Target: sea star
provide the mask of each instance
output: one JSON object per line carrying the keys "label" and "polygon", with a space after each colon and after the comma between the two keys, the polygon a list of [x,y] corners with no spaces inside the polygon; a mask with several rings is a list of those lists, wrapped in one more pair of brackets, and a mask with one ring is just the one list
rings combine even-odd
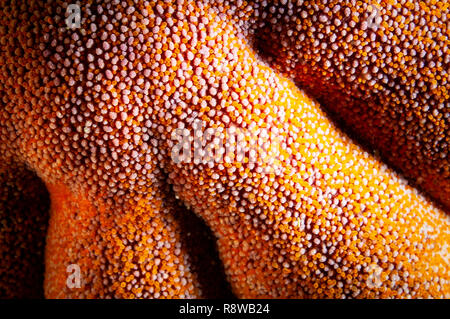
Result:
{"label": "sea star", "polygon": [[[218,270],[208,258],[211,250],[203,247],[208,235],[187,241],[183,234],[204,232],[199,223],[185,216],[190,208],[212,229],[230,287],[237,297],[359,297],[450,297],[449,251],[450,217],[385,165],[358,146],[332,123],[316,102],[285,76],[291,77],[327,107],[342,112],[344,121],[364,138],[381,137],[371,143],[385,152],[394,150],[387,158],[446,206],[448,197],[448,112],[444,109],[448,94],[445,64],[445,29],[428,24],[439,40],[430,47],[427,40],[417,36],[417,43],[442,54],[433,60],[419,60],[441,73],[433,79],[429,73],[418,78],[427,85],[412,84],[410,52],[402,53],[405,63],[383,87],[379,69],[395,68],[390,55],[380,57],[383,66],[373,70],[372,54],[359,42],[350,43],[355,52],[333,41],[330,50],[324,37],[359,33],[358,17],[363,18],[367,3],[345,7],[324,1],[322,6],[300,1],[298,5],[282,0],[272,7],[265,1],[246,2],[240,1],[105,1],[80,4],[81,20],[66,20],[68,2],[59,1],[4,4],[5,18],[0,25],[1,56],[0,87],[2,106],[0,113],[0,145],[2,187],[39,200],[30,207],[30,216],[41,222],[21,225],[24,207],[4,195],[2,220],[14,219],[14,231],[4,221],[0,230],[5,241],[15,240],[25,247],[35,241],[25,235],[31,229],[36,237],[42,237],[46,203],[37,181],[26,185],[21,177],[33,178],[34,171],[50,193],[51,207],[45,251],[45,297],[116,298],[202,297],[219,296],[226,284],[214,284]],[[403,11],[394,13],[386,5],[387,35],[384,39],[382,28],[373,42],[398,54],[391,25],[424,26],[423,22],[405,24]],[[23,281],[16,265],[0,282],[0,288],[10,297],[11,283]],[[67,266],[76,265],[82,278],[80,288],[68,285]],[[440,21],[434,6],[448,13],[448,7],[429,1],[424,21]],[[391,123],[381,122],[387,104],[402,116]],[[413,162],[416,172],[399,154],[399,149],[420,146],[404,158]],[[30,253],[20,261],[30,268],[39,255]],[[404,115],[423,129],[416,131],[403,122]],[[407,115],[417,101],[421,117]],[[360,92],[365,92],[376,101],[366,105]],[[1,268],[9,267],[15,260],[2,258]],[[350,21],[343,22],[342,14],[350,9]],[[411,144],[401,146],[406,134],[411,137]],[[276,57],[269,57],[280,45],[284,48]],[[388,135],[393,145],[382,145]],[[429,186],[433,178],[441,188]],[[310,64],[298,67],[296,60]],[[413,90],[406,96],[404,85]],[[327,83],[335,78],[338,86]],[[15,252],[8,247],[4,254]]]}

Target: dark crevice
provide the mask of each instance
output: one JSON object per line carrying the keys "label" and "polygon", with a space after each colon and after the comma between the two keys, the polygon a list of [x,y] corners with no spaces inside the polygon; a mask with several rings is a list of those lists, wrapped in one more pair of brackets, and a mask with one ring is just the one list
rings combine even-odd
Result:
{"label": "dark crevice", "polygon": [[45,241],[49,216],[50,200],[48,192],[43,182],[31,171],[21,165],[14,167],[9,167],[0,170],[0,298],[44,298],[43,284],[44,278],[44,259]]}
{"label": "dark crevice", "polygon": [[[191,265],[191,270],[196,276],[201,288],[203,298],[214,299],[233,299],[235,298],[230,285],[227,280],[223,264],[219,255],[216,243],[216,238],[211,230],[202,219],[184,205],[181,200],[177,200],[171,185],[167,185],[166,197],[175,201],[174,205],[176,206],[174,217],[181,229],[180,234],[182,244],[185,248],[190,259]],[[168,181],[167,173],[162,173],[165,177]]]}

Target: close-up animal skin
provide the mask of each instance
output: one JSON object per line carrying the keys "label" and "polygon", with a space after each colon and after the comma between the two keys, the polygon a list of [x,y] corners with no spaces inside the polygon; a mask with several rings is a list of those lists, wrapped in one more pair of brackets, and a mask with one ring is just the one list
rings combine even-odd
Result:
{"label": "close-up animal skin", "polygon": [[153,0],[25,1],[0,1],[0,168],[0,298],[433,298],[450,298],[450,178],[448,155],[449,135],[449,5],[446,1],[366,0],[345,2],[334,0],[302,1]]}

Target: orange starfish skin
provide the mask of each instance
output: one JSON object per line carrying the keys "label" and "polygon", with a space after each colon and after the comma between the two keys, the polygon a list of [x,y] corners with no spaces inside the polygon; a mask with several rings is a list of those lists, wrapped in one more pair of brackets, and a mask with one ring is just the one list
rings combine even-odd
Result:
{"label": "orange starfish skin", "polygon": [[337,0],[325,1],[273,1],[265,7],[256,8],[251,3],[243,6],[236,11],[246,16],[238,19],[249,21],[248,36],[272,67],[294,80],[300,87],[313,96],[337,119],[341,121],[354,135],[374,149],[379,150],[381,156],[429,195],[450,210],[450,166],[448,155],[450,140],[449,128],[450,84],[449,25],[445,21],[450,18],[450,5],[448,1],[365,0],[345,2]]}
{"label": "orange starfish skin", "polygon": [[[68,29],[64,21],[67,2],[55,1],[45,5],[32,1],[27,6],[7,5],[5,10],[21,20],[7,19],[0,30],[0,42],[6,50],[1,55],[0,86],[3,106],[0,114],[0,154],[13,154],[14,160],[30,166],[46,184],[52,202],[46,250],[45,296],[59,298],[93,298],[206,297],[221,293],[203,286],[201,277],[211,278],[216,269],[207,260],[205,268],[196,266],[207,249],[191,250],[199,242],[182,239],[187,228],[199,233],[200,225],[186,222],[184,204],[204,220],[214,233],[228,280],[237,297],[335,297],[450,297],[449,251],[450,218],[384,165],[365,152],[337,129],[311,98],[260,60],[247,41],[244,23],[233,22],[230,15],[240,11],[227,3],[223,8],[199,1],[155,2],[118,1],[84,4],[80,29]],[[194,125],[202,125],[202,132],[216,137],[218,155],[231,155],[204,162],[205,157],[198,158]],[[67,286],[67,265],[80,267],[82,280],[80,289]],[[255,140],[257,145],[227,140],[232,128]],[[225,146],[243,146],[244,155],[228,154]],[[192,156],[178,157],[180,149]]]}
{"label": "orange starfish skin", "polygon": [[[173,134],[177,127],[192,135],[192,121],[195,116],[204,122],[204,132],[213,129],[217,138],[226,144],[226,128],[234,127],[261,138],[264,127],[271,130],[267,138],[257,141],[257,151],[264,151],[266,141],[277,150],[278,158],[273,162],[258,161],[250,164],[250,146],[244,149],[246,156],[242,162],[233,157],[203,163],[196,158],[178,163],[168,159],[165,166],[177,195],[205,219],[218,238],[219,249],[234,291],[240,297],[419,297],[443,297],[449,294],[448,260],[449,220],[445,213],[434,207],[398,177],[342,135],[324,115],[315,103],[288,81],[260,62],[244,41],[237,36],[232,24],[210,14],[203,42],[186,46],[186,52],[197,52],[191,59],[187,56],[178,85],[162,87],[153,100],[153,109],[163,109],[165,114],[152,118],[160,124],[156,128],[166,142],[159,147],[169,151],[174,148]],[[183,51],[170,34],[159,33],[154,42],[164,43],[175,54]],[[160,71],[164,64],[169,71],[172,60],[165,58],[155,64],[157,72],[153,72],[157,83],[164,83],[164,77],[171,74]],[[384,285],[375,288],[369,280],[374,267],[379,267]],[[208,67],[196,66],[195,62],[204,60],[210,58]],[[424,240],[430,225],[434,234],[431,241]],[[158,50],[152,50],[151,60],[158,60]],[[219,149],[219,154],[227,152],[224,147]],[[434,272],[424,271],[433,268]]]}
{"label": "orange starfish skin", "polygon": [[[2,154],[12,154],[17,161],[26,162],[46,182],[52,201],[51,216],[46,250],[45,295],[49,297],[96,297],[100,298],[165,297],[216,297],[228,295],[225,284],[220,277],[220,268],[213,260],[213,253],[203,226],[188,216],[184,208],[175,203],[163,180],[163,173],[155,166],[157,149],[149,143],[139,143],[126,132],[130,126],[125,125],[119,136],[121,147],[116,149],[116,137],[111,141],[96,129],[98,117],[103,115],[104,110],[97,114],[91,110],[92,106],[87,97],[81,105],[77,103],[78,91],[71,85],[73,70],[55,72],[54,63],[59,66],[61,55],[73,51],[73,43],[66,47],[68,51],[61,52],[61,46],[55,47],[55,40],[67,41],[62,36],[77,37],[71,30],[56,28],[65,22],[59,14],[68,6],[62,2],[47,3],[31,2],[25,7],[12,4],[4,10],[21,16],[22,25],[15,27],[15,20],[8,20],[2,29],[2,43],[7,47],[1,58],[8,64],[2,64],[1,81],[4,106],[1,113]],[[81,269],[82,284],[80,288],[67,287],[66,283],[70,274],[66,271],[70,265],[77,265]],[[80,76],[81,65],[88,65],[89,55],[79,64],[79,51],[71,58],[79,65],[76,77]],[[198,276],[214,274],[216,280],[211,284]],[[190,239],[200,243],[195,247],[186,247]],[[136,149],[150,152],[135,158]],[[12,270],[9,278],[20,278],[20,274]],[[130,166],[134,170],[136,177],[129,176]],[[113,152],[105,155],[110,142]],[[119,111],[128,110],[128,106],[122,104]]]}
{"label": "orange starfish skin", "polygon": [[[218,280],[212,285],[197,276],[219,276],[220,268],[208,264],[209,260],[192,260],[193,257],[199,259],[212,254],[201,240],[213,239],[205,237],[197,221],[192,221],[184,208],[177,205],[167,196],[153,194],[153,198],[161,198],[157,201],[152,200],[150,205],[145,199],[111,207],[99,205],[73,193],[62,185],[48,185],[52,203],[46,253],[46,270],[45,287],[46,297],[53,298],[167,298],[218,297],[226,295],[226,286]],[[67,286],[68,274],[66,270],[68,265],[77,265],[82,272],[83,277],[80,287]],[[200,248],[194,249],[185,246],[199,240]],[[183,232],[198,232],[188,238],[183,238]]]}

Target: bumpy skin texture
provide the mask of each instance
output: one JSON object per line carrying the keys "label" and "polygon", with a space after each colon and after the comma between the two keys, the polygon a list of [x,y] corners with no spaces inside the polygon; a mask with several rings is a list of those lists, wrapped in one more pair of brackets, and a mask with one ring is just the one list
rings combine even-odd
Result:
{"label": "bumpy skin texture", "polygon": [[260,19],[249,27],[249,36],[272,67],[284,73],[310,94],[351,132],[372,149],[377,149],[382,157],[417,186],[450,210],[450,165],[448,157],[450,141],[449,127],[450,115],[450,71],[449,34],[450,5],[448,1],[365,0],[361,1],[331,1],[291,1],[254,9],[249,5],[244,12],[250,18],[256,14]]}
{"label": "bumpy skin texture", "polygon": [[[23,5],[4,3],[5,18],[1,23],[0,43],[4,49],[1,53],[0,86],[2,108],[0,112],[0,155],[27,164],[44,181],[50,194],[51,204],[45,263],[45,296],[50,297],[119,297],[124,298],[220,296],[226,284],[215,284],[220,267],[203,258],[211,249],[202,248],[201,226],[186,217],[187,207],[200,216],[214,233],[228,280],[237,297],[450,297],[449,238],[450,218],[378,160],[367,153],[346,136],[328,119],[315,101],[265,63],[256,51],[255,30],[268,22],[263,3],[219,3],[195,1],[106,1],[82,5],[81,29],[68,29],[64,21],[67,3],[54,1],[44,4],[32,1]],[[233,152],[221,160],[205,162],[187,155],[196,148],[188,143],[193,137],[195,123],[202,123],[202,131],[215,133],[219,155],[237,143],[226,139],[230,128],[257,136],[256,145],[241,143],[243,158]],[[82,287],[75,289],[66,286],[66,266],[76,264],[81,267]],[[397,128],[390,136],[394,139],[403,131]],[[263,157],[267,149],[274,150],[273,156]],[[290,60],[285,57],[278,65],[287,66]],[[185,236],[187,230],[196,234],[195,239]],[[259,160],[251,160],[255,149]],[[181,131],[187,138],[179,140]],[[323,83],[324,92],[330,89]]]}
{"label": "bumpy skin texture", "polygon": [[[106,83],[104,64],[109,62],[102,53],[107,42],[102,40],[108,30],[101,14],[82,14],[92,17],[82,22],[90,29],[74,31],[65,29],[64,16],[67,3],[33,1],[22,5],[2,3],[2,8],[11,17],[2,22],[1,41],[3,46],[0,83],[2,96],[1,125],[1,156],[27,163],[47,185],[52,203],[46,247],[45,296],[52,298],[151,298],[225,297],[230,295],[219,264],[214,258],[213,240],[200,221],[188,216],[189,212],[177,202],[165,181],[165,175],[158,167],[158,150],[144,122],[144,116],[136,114],[137,106],[126,103],[102,103],[99,88],[105,93],[117,84]],[[72,264],[79,265],[81,273],[81,288],[69,287],[67,267]],[[10,268],[10,281],[21,281],[23,269],[18,270],[14,263],[7,258],[2,260],[2,268]],[[123,66],[120,88],[124,85],[138,94],[125,70],[133,68],[131,63]],[[12,170],[6,170],[9,179],[22,178]],[[111,13],[118,14],[125,9],[120,6]],[[111,53],[115,61],[125,56]],[[9,237],[1,244],[11,246]],[[118,41],[128,42],[117,34]],[[111,132],[108,121],[117,131]],[[90,10],[100,11],[94,4]],[[14,246],[8,247],[14,255]],[[205,281],[201,276],[215,280]],[[5,284],[7,290],[15,288]],[[121,120],[113,122],[116,115]],[[144,8],[141,2],[139,12]],[[9,184],[2,184],[7,190]],[[121,122],[124,126],[118,131]]]}

